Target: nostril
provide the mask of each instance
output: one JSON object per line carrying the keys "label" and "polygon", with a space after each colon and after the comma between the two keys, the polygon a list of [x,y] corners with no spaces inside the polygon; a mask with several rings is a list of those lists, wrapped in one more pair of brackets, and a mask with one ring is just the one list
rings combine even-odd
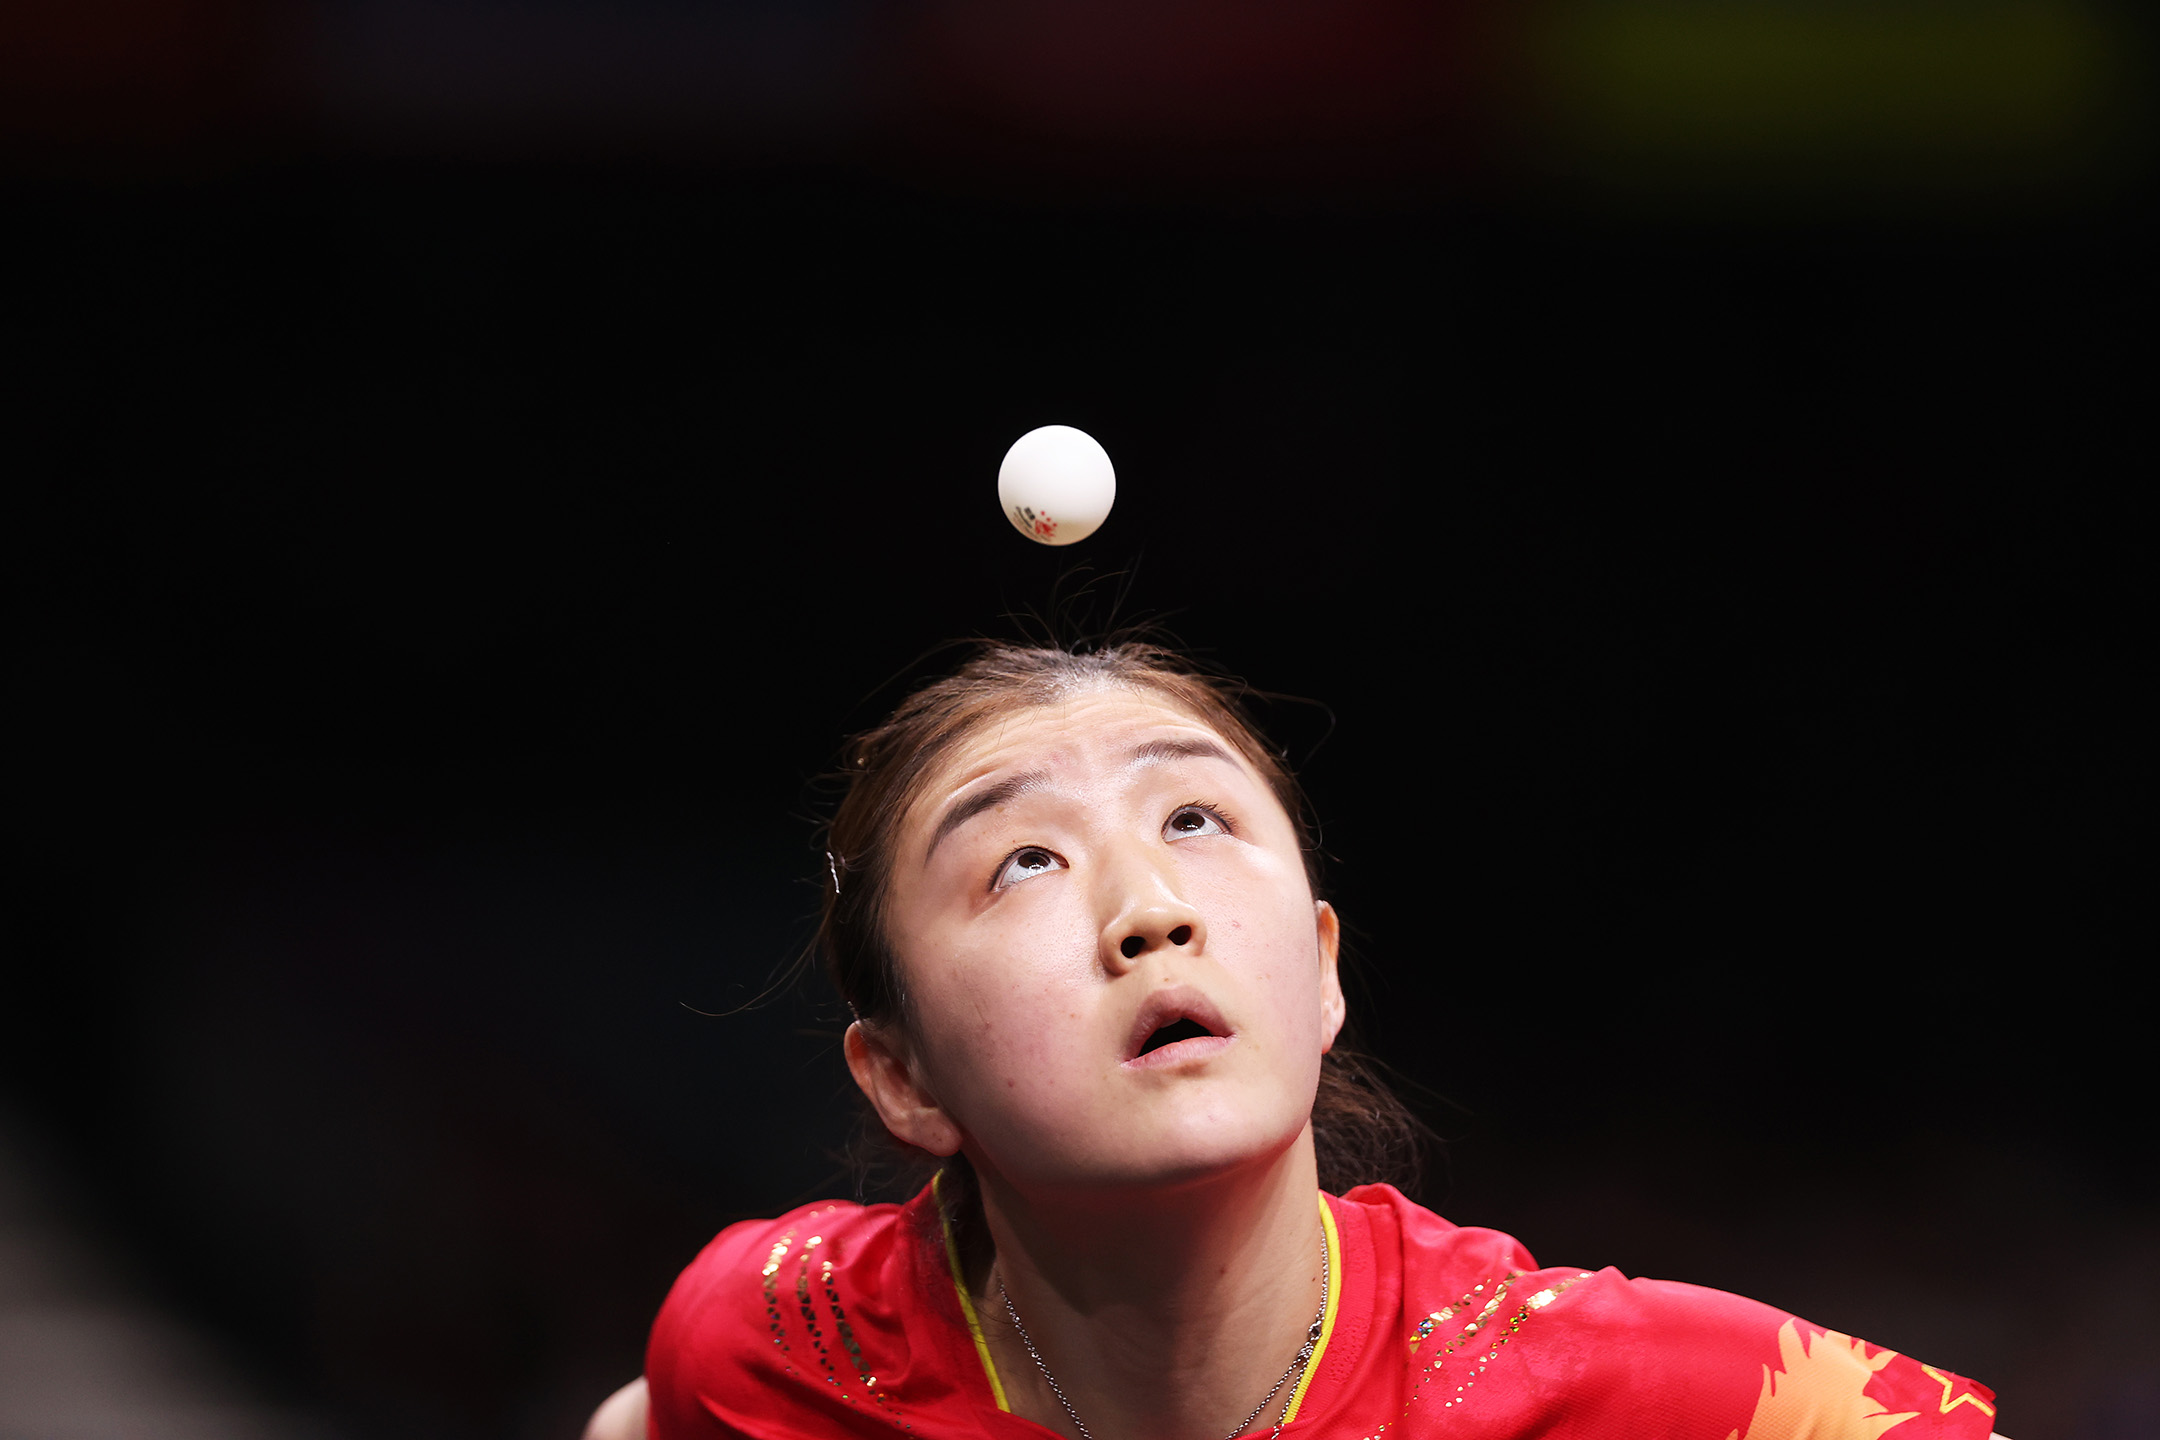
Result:
{"label": "nostril", "polygon": [[1137,957],[1145,947],[1145,941],[1143,937],[1138,935],[1130,935],[1121,942],[1120,949],[1123,956],[1129,959]]}
{"label": "nostril", "polygon": [[1172,945],[1183,946],[1189,943],[1192,937],[1192,927],[1188,925],[1180,925],[1170,931],[1167,937]]}

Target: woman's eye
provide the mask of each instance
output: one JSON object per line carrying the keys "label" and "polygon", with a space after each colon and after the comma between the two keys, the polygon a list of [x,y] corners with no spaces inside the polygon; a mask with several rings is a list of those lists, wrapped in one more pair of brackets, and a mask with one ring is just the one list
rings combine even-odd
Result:
{"label": "woman's eye", "polygon": [[1036,847],[1028,847],[1014,853],[1007,861],[993,884],[993,888],[1000,889],[1050,870],[1066,868],[1064,862],[1049,851]]}
{"label": "woman's eye", "polygon": [[1179,808],[1170,815],[1164,827],[1164,838],[1173,840],[1187,837],[1229,833],[1220,816],[1202,807],[1189,805]]}

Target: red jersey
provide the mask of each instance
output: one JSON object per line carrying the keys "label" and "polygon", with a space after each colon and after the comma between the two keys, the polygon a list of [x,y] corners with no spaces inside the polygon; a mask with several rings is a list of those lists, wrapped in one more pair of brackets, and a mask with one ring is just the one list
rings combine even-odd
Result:
{"label": "red jersey", "polygon": [[[1427,1436],[1703,1440],[1987,1440],[1995,1417],[1994,1393],[1964,1378],[1722,1291],[1601,1271],[1539,1267],[1519,1242],[1494,1230],[1454,1226],[1382,1184],[1318,1199],[1329,1240],[1330,1286],[1320,1346],[1288,1403],[1284,1440],[1409,1440]],[[1053,1432],[1011,1413],[928,1189],[905,1206],[826,1203],[724,1230],[679,1278],[654,1325],[647,1361],[652,1440],[965,1437],[969,1440],[1043,1440]]]}

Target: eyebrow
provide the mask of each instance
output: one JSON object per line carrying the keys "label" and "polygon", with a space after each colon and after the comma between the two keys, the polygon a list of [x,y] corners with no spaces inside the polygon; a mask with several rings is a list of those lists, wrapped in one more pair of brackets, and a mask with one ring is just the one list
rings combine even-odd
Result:
{"label": "eyebrow", "polygon": [[[1036,770],[1008,776],[955,804],[941,818],[925,853],[926,864],[944,838],[974,817],[1005,804],[1050,781],[1048,771]],[[1236,765],[1236,759],[1220,745],[1203,739],[1158,739],[1141,744],[1130,753],[1129,764],[1139,764],[1193,758],[1209,758]]]}
{"label": "eyebrow", "polygon": [[1237,760],[1221,746],[1212,741],[1201,739],[1156,739],[1138,746],[1131,754],[1131,761],[1136,764],[1190,758],[1211,758],[1237,766]]}
{"label": "eyebrow", "polygon": [[953,805],[940,820],[925,855],[925,864],[946,836],[961,825],[990,809],[994,809],[1047,782],[1050,778],[1047,771],[1036,770],[1008,776]]}

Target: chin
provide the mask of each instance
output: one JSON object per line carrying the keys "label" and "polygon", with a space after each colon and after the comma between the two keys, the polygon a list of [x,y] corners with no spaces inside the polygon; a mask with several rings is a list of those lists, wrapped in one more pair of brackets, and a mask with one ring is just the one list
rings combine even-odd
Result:
{"label": "chin", "polygon": [[1294,1147],[1307,1130],[1308,1118],[1301,1114],[1286,1124],[1283,1117],[1226,1117],[1218,1111],[1194,1116],[1168,1117],[1153,1125],[1141,1116],[1121,1134],[1115,1166],[1125,1187],[1163,1189],[1199,1185],[1251,1168],[1271,1165]]}
{"label": "chin", "polygon": [[1277,1084],[1256,1087],[1225,1082],[1188,1082],[1148,1095],[1124,1095],[1118,1104],[1076,1115],[1008,1114],[998,1134],[978,1132],[987,1153],[981,1157],[1021,1189],[1039,1194],[1168,1190],[1202,1185],[1278,1161],[1309,1136],[1311,1093],[1287,1092]]}

